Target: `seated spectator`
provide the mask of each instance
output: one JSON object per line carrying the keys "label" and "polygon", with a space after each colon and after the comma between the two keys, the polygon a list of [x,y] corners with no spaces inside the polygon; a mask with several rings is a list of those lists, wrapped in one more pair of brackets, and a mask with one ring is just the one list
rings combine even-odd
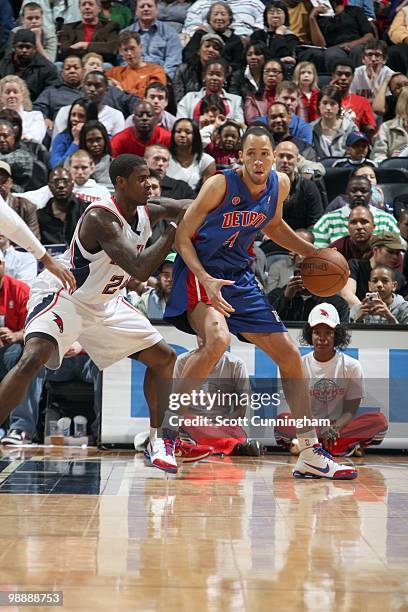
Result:
{"label": "seated spectator", "polygon": [[24,81],[15,75],[9,75],[0,80],[0,109],[9,109],[17,111],[22,119],[22,125],[23,129],[22,138],[32,140],[41,143],[45,137],[46,131],[46,126],[42,114],[38,111],[33,111],[28,89]]}
{"label": "seated spectator", "polygon": [[293,143],[297,148],[298,152],[306,159],[314,162],[317,158],[316,153],[312,146],[305,141],[299,138],[293,136],[290,127],[291,119],[291,115],[285,103],[276,100],[269,108],[267,118],[268,126],[273,136],[275,144],[277,144],[284,141]]}
{"label": "seated spectator", "polygon": [[400,231],[402,239],[403,238],[407,243],[408,241],[408,210],[403,210],[399,213],[398,220],[398,227]]}
{"label": "seated spectator", "polygon": [[387,121],[381,125],[375,140],[371,155],[374,160],[379,163],[388,158],[393,157],[398,157],[402,149],[408,145],[408,86],[403,88],[398,98],[396,109],[396,115],[395,119]]}
{"label": "seated spectator", "polygon": [[135,18],[134,23],[127,27],[124,31],[129,31],[138,32],[140,36],[142,45],[144,61],[163,66],[165,72],[170,79],[173,79],[176,69],[182,63],[182,52],[180,40],[174,28],[162,22],[157,19],[158,11],[157,0],[135,0]]}
{"label": "seated spectator", "polygon": [[399,233],[395,218],[389,213],[370,205],[372,189],[369,180],[363,176],[353,176],[349,179],[346,191],[348,203],[339,209],[326,213],[317,221],[313,227],[313,232],[315,236],[317,248],[323,248],[328,246],[334,241],[348,234],[348,218],[351,210],[360,205],[368,207],[374,217],[375,233],[389,231]]}
{"label": "seated spectator", "polygon": [[332,167],[355,168],[370,165],[373,167],[377,165],[375,162],[367,158],[369,147],[369,143],[368,138],[365,133],[356,131],[348,134],[346,141],[346,157],[335,161]]}
{"label": "seated spectator", "polygon": [[395,293],[397,287],[396,274],[394,269],[384,265],[376,265],[370,272],[370,279],[368,283],[368,287],[369,291],[360,304],[355,304],[351,307],[350,314],[350,322],[368,324],[390,324],[395,325],[399,324],[408,325],[408,303],[402,296]]}
{"label": "seated spectator", "polygon": [[179,0],[158,0],[158,19],[168,25],[175,29],[178,34],[180,34],[185,21],[187,12],[191,4],[191,1]]}
{"label": "seated spectator", "polygon": [[20,147],[20,143],[15,134],[13,127],[11,123],[3,119],[0,122],[0,160],[8,163],[11,169],[11,173],[13,177],[14,184],[18,190],[22,191],[30,185],[33,173],[34,165],[34,158],[30,152]]}
{"label": "seated spectator", "polygon": [[79,149],[70,156],[68,163],[68,170],[74,182],[73,192],[76,197],[82,200],[87,204],[91,202],[108,199],[110,201],[111,195],[107,188],[103,185],[98,183],[91,177],[94,172],[95,168],[93,160],[91,156],[87,151]]}
{"label": "seated spectator", "polygon": [[145,159],[149,169],[157,172],[160,178],[161,184],[161,194],[163,197],[167,197],[179,200],[182,199],[190,199],[194,198],[194,192],[188,184],[184,181],[171,178],[167,175],[167,171],[170,160],[170,152],[166,146],[159,144],[154,144],[147,147],[144,154]]}
{"label": "seated spectator", "polygon": [[354,68],[352,64],[345,59],[340,63],[335,63],[330,84],[338,89],[341,98],[342,116],[347,118],[351,121],[353,121],[359,130],[364,132],[369,136],[370,141],[376,129],[376,121],[374,117],[370,102],[365,98],[354,93],[350,93],[350,87],[353,80]]}
{"label": "seated spectator", "polygon": [[100,53],[103,57],[105,62],[115,63],[118,46],[118,38],[119,26],[117,22],[113,21],[101,22],[99,19],[99,14],[101,7],[100,0],[79,0],[79,7],[82,19],[73,23],[65,23],[61,29],[60,40],[61,55],[64,58],[70,55],[84,56],[88,52],[93,52]]}
{"label": "seated spectator", "polygon": [[68,170],[60,166],[51,171],[49,176],[48,185],[51,195],[45,206],[37,211],[41,235],[41,242],[48,245],[55,244],[64,244],[69,245],[73,237],[76,225],[79,219],[86,208],[85,202],[73,195],[74,183]]}
{"label": "seated spectator", "polygon": [[408,70],[408,21],[407,10],[404,2],[400,3],[401,7],[396,13],[387,33],[389,38],[393,44],[389,49],[388,66],[393,70],[400,73],[407,74]]}
{"label": "seated spectator", "polygon": [[365,206],[357,206],[350,211],[348,219],[348,234],[336,240],[330,244],[330,248],[334,248],[344,256],[348,261],[351,259],[368,259],[371,255],[371,239],[375,228],[373,215],[369,209]]}
{"label": "seated spectator", "polygon": [[239,162],[239,151],[241,146],[240,125],[230,120],[226,120],[218,126],[213,129],[210,143],[205,147],[205,151],[214,158],[217,168],[233,168],[238,166]]}
{"label": "seated spectator", "polygon": [[319,73],[332,72],[334,65],[346,59],[350,59],[354,66],[360,65],[363,45],[374,38],[371,27],[362,9],[354,6],[343,5],[342,0],[331,0],[335,15],[331,16],[324,15],[328,10],[327,6],[320,5],[313,8],[309,15],[310,32],[312,45],[319,48],[314,47],[303,49],[299,54],[299,59],[313,62]]}
{"label": "seated spectator", "polygon": [[176,118],[188,118],[198,120],[202,114],[201,109],[201,105],[204,97],[213,94],[218,95],[224,103],[226,117],[243,124],[242,97],[227,93],[222,87],[226,79],[227,73],[227,67],[223,60],[218,59],[208,60],[203,69],[203,81],[204,87],[198,92],[189,92],[178,102]]}
{"label": "seated spectator", "polygon": [[[263,251],[264,246],[267,247],[268,240],[264,240],[259,247],[255,246],[257,277],[261,279],[264,290],[268,295],[273,289],[285,287],[288,284],[289,280],[295,273],[299,269],[299,265],[302,259],[299,255],[293,252],[289,252],[286,255],[281,253],[277,255],[272,252],[268,254],[272,256],[259,257],[259,249]],[[303,228],[295,229],[295,233],[303,239],[313,244],[314,238],[312,232]]]}
{"label": "seated spectator", "polygon": [[172,128],[176,119],[175,116],[165,110],[168,104],[168,94],[167,87],[158,82],[152,82],[146,87],[145,98],[152,106],[156,116],[156,124],[166,130],[171,131]]}
{"label": "seated spectator", "polygon": [[153,144],[164,144],[167,148],[170,144],[170,132],[157,125],[155,113],[151,104],[145,100],[141,100],[135,104],[133,114],[133,126],[126,128],[114,137],[111,142],[112,152],[113,158],[123,153],[131,153],[137,155],[143,156],[146,148]]}
{"label": "seated spectator", "polygon": [[50,161],[52,169],[64,163],[69,156],[79,148],[80,136],[81,131],[86,122],[97,118],[97,110],[96,105],[83,98],[75,101],[71,106],[68,116],[66,129],[56,135],[52,143]]}
{"label": "seated spectator", "polygon": [[[369,204],[378,208],[384,209],[388,212],[392,212],[385,206],[384,199],[384,194],[381,188],[377,184],[377,179],[370,159],[366,165],[359,166],[352,170],[350,177],[353,176],[364,177],[368,179],[371,185],[371,191],[372,189],[371,198]],[[325,209],[325,212],[330,212],[338,209],[348,204],[348,197],[346,194],[341,194],[332,200]]]}
{"label": "seated spectator", "polygon": [[166,257],[164,261],[159,268],[158,285],[154,288],[150,287],[140,296],[134,292],[128,292],[127,299],[150,320],[155,319],[163,319],[165,308],[171,292],[172,284],[172,280],[173,264],[177,253],[171,252]]}
{"label": "seated spectator", "polygon": [[278,60],[267,60],[263,66],[260,85],[257,92],[247,95],[244,101],[244,115],[246,124],[250,125],[261,117],[266,117],[267,112],[271,104],[276,98],[276,89],[279,83],[283,81],[285,73],[283,64]]}
{"label": "seated spectator", "polygon": [[93,160],[94,170],[91,176],[98,184],[106,186],[109,189],[113,189],[109,174],[109,168],[112,160],[111,153],[111,144],[105,126],[98,121],[90,120],[85,123],[80,132],[79,147],[82,150],[87,151]]}
{"label": "seated spectator", "polygon": [[243,68],[239,68],[233,72],[230,78],[228,87],[227,88],[229,92],[236,95],[240,95],[244,99],[249,95],[258,91],[261,83],[263,67],[268,57],[268,51],[263,43],[258,42],[248,46],[245,53],[245,62],[246,66]]}
{"label": "seated spectator", "polygon": [[40,239],[40,234],[37,216],[36,206],[26,198],[18,197],[12,193],[13,183],[12,171],[10,165],[4,161],[0,161],[0,195],[9,207],[13,209],[22,219],[37,238]]}
{"label": "seated spectator", "polygon": [[[233,15],[233,21],[235,34],[239,36],[250,36],[254,30],[263,28],[263,22],[264,4],[259,0],[251,0],[250,3],[243,0],[229,0],[228,4],[232,11]],[[191,37],[197,29],[201,28],[212,4],[212,0],[196,0],[188,10],[186,19],[184,24],[183,33],[187,34]]]}
{"label": "seated spectator", "polygon": [[318,110],[320,117],[311,124],[313,131],[313,145],[319,159],[326,157],[344,157],[346,150],[346,141],[349,134],[353,132],[357,131],[357,126],[346,116],[342,117],[342,105],[340,93],[336,87],[328,85],[319,92]]}
{"label": "seated spectator", "polygon": [[[27,304],[29,296],[29,286],[25,283],[15,279],[5,273],[5,259],[3,253],[0,253],[0,310],[3,322],[0,328],[0,380],[4,379],[6,375],[16,364],[20,358],[23,351],[23,335],[24,325],[27,314]],[[1,440],[1,444],[26,444],[31,442],[35,437],[37,425],[40,399],[43,385],[44,369],[42,369],[32,380],[22,401],[11,413],[9,419],[9,427],[6,435]]]}
{"label": "seated spectator", "polygon": [[10,276],[30,286],[37,276],[38,270],[37,260],[31,253],[23,251],[19,251],[14,247],[6,236],[0,234],[0,250],[3,254],[5,263],[5,272]]}
{"label": "seated spectator", "polygon": [[295,49],[299,43],[299,39],[294,35],[289,26],[289,14],[286,4],[280,0],[276,0],[266,6],[264,12],[264,29],[255,30],[251,35],[250,39],[250,43],[254,43],[261,42],[265,44],[271,57],[280,59],[288,67],[292,67],[296,64],[295,53]]}
{"label": "seated spectator", "polygon": [[[105,98],[108,87],[108,82],[107,78],[103,72],[95,71],[91,71],[85,77],[83,83],[83,96],[96,105],[98,112],[98,120],[105,125],[109,135],[111,137],[123,130],[124,126],[124,117],[122,113],[116,109],[105,104]],[[59,110],[55,119],[53,134],[53,139],[67,127],[68,116],[71,106],[65,106]]]}
{"label": "seated spectator", "polygon": [[[335,456],[349,456],[353,453],[361,457],[364,453],[364,448],[381,443],[388,429],[387,418],[380,412],[370,412],[356,416],[364,394],[363,372],[359,362],[345,353],[351,338],[336,309],[331,303],[323,303],[312,309],[302,334],[302,344],[313,346],[313,350],[302,357],[309,386],[312,413],[315,418],[324,419],[329,418],[331,422],[329,427],[317,430],[318,438],[325,449]],[[295,427],[276,426],[275,436],[279,443],[290,449],[292,440],[295,443],[291,450],[295,455],[299,453]],[[333,392],[329,394],[320,388],[328,380],[333,386]],[[278,417],[293,416],[289,413],[280,413]]]}
{"label": "seated spectator", "polygon": [[147,63],[142,60],[142,48],[140,36],[138,32],[128,31],[120,32],[119,39],[119,51],[127,64],[121,66],[113,67],[106,72],[106,76],[115,80],[125,90],[143,98],[147,85],[153,82],[159,82],[163,85],[166,85],[167,81],[166,75],[162,66],[158,64]]}
{"label": "seated spectator", "polygon": [[112,22],[116,22],[120,29],[127,27],[131,24],[133,19],[131,10],[126,6],[119,1],[113,0],[101,0],[101,9],[99,13],[99,20],[101,23]]}
{"label": "seated spectator", "polygon": [[231,8],[227,2],[216,2],[211,4],[204,23],[196,30],[188,43],[183,50],[183,61],[188,63],[196,57],[200,47],[202,37],[207,34],[216,34],[221,38],[224,44],[221,55],[229,65],[234,69],[242,66],[244,55],[244,47],[240,37],[235,33],[232,25],[233,19],[233,14]]}
{"label": "seated spectator", "polygon": [[203,87],[203,70],[208,61],[212,59],[216,59],[220,58],[224,43],[220,36],[216,34],[206,34],[201,38],[200,47],[196,57],[192,57],[189,62],[185,62],[178,66],[174,76],[173,83],[174,96],[177,104],[188,92],[197,92]]}
{"label": "seated spectator", "polygon": [[394,270],[397,283],[397,288],[400,289],[404,286],[406,281],[400,270],[402,269],[402,259],[401,254],[404,250],[401,243],[400,236],[392,232],[386,231],[373,236],[371,240],[372,254],[369,259],[353,259],[349,261],[350,276],[346,285],[340,293],[351,307],[355,304],[360,304],[369,290],[369,282],[371,270],[380,265],[389,267]]}
{"label": "seated spectator", "polygon": [[216,172],[216,165],[214,159],[206,153],[203,153],[202,143],[199,130],[196,124],[190,119],[185,119],[181,118],[176,120],[171,133],[170,150],[171,156],[167,175],[171,178],[185,181],[196,192],[201,184]]}
{"label": "seated spectator", "polygon": [[301,62],[295,67],[293,81],[298,87],[300,92],[299,99],[299,103],[295,111],[300,118],[307,122],[311,122],[318,118],[318,109],[317,111],[319,90],[317,86],[318,80],[317,72],[315,66],[310,62]]}
{"label": "seated spectator", "polygon": [[384,81],[388,80],[394,72],[386,65],[388,49],[387,44],[382,40],[371,40],[364,46],[363,57],[363,65],[356,68],[350,88],[350,92],[366,98],[372,102]]}
{"label": "seated spectator", "polygon": [[[383,83],[379,88],[376,96],[373,101],[373,111],[382,117],[383,121],[388,121],[395,118],[396,103],[403,88],[408,86],[408,77],[404,74],[398,73],[394,73],[387,79]],[[390,93],[388,96],[388,89]]]}
{"label": "seated spectator", "polygon": [[296,111],[299,105],[300,97],[300,91],[297,85],[292,81],[284,81],[279,83],[276,89],[276,101],[282,102],[286,105],[291,117],[289,125],[292,136],[303,140],[312,146],[313,143],[313,134],[311,126],[297,115]]}
{"label": "seated spectator", "polygon": [[21,29],[27,29],[31,31],[35,34],[35,39],[36,51],[48,61],[55,62],[57,51],[57,38],[54,28],[48,28],[44,27],[43,18],[43,8],[36,2],[28,2],[22,7],[21,18],[21,26],[18,26],[12,30],[8,42],[8,46],[12,47],[15,33]]}
{"label": "seated spectator", "polygon": [[83,70],[80,58],[73,56],[67,56],[64,61],[60,74],[60,80],[53,85],[46,87],[40,94],[34,102],[33,106],[34,110],[41,112],[46,121],[49,128],[53,128],[53,123],[58,112],[63,106],[69,106],[83,95],[81,90],[83,74]]}
{"label": "seated spectator", "polygon": [[[77,21],[82,17],[79,8],[79,4],[77,0],[71,1],[56,2],[50,3],[49,0],[35,0],[41,6],[43,13],[44,26],[53,30],[57,27],[57,23],[68,23]],[[29,2],[32,0],[23,0],[22,7]]]}
{"label": "seated spectator", "polygon": [[36,48],[36,36],[31,30],[21,29],[14,34],[12,52],[3,59],[0,64],[0,78],[10,75],[17,75],[25,81],[30,93],[31,100],[35,100],[46,86],[53,85],[57,80],[57,71],[54,64],[39,54]]}

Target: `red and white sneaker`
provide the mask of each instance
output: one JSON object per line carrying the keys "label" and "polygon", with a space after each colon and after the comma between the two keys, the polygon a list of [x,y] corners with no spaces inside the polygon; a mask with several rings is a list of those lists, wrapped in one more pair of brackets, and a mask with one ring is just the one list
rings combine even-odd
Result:
{"label": "red and white sneaker", "polygon": [[175,457],[186,463],[198,461],[204,459],[213,453],[213,447],[205,445],[196,444],[192,444],[184,440],[177,438],[175,445]]}
{"label": "red and white sneaker", "polygon": [[315,444],[312,448],[307,448],[301,452],[292,475],[297,478],[325,478],[337,480],[347,480],[357,478],[358,472],[354,467],[336,463],[332,458],[332,455],[319,444]]}
{"label": "red and white sneaker", "polygon": [[146,458],[152,467],[155,467],[169,473],[177,473],[177,464],[174,453],[174,442],[171,438],[168,437],[164,438],[158,438],[152,443],[150,440],[144,453]]}

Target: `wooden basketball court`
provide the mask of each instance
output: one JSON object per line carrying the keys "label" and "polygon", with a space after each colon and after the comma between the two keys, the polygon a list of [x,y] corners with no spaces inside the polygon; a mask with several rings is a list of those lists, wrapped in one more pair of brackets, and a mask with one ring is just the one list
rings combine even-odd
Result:
{"label": "wooden basketball court", "polygon": [[[360,467],[359,479],[350,482],[300,481],[291,478],[291,466],[295,460],[287,455],[271,455],[260,458],[212,458],[197,464],[184,465],[175,478],[145,466],[142,456],[129,452],[11,450],[0,455],[0,591],[63,591],[63,606],[55,609],[80,610],[195,612],[239,610],[293,612],[306,610],[351,611],[408,610],[408,456],[372,455],[352,461]],[[16,604],[0,610],[51,610],[50,606],[23,607]]]}

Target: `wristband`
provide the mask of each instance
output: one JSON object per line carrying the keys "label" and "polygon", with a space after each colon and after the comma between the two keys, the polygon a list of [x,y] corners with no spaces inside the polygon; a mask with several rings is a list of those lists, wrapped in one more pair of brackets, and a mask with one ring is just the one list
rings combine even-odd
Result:
{"label": "wristband", "polygon": [[178,226],[176,222],[172,221],[169,221],[169,225],[176,229],[177,231]]}

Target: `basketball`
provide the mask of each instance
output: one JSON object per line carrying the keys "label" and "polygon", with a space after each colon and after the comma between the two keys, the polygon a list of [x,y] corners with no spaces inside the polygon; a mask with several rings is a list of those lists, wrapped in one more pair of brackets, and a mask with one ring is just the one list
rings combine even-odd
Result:
{"label": "basketball", "polygon": [[346,285],[349,275],[349,269],[347,261],[337,250],[329,248],[322,248],[314,255],[305,258],[300,265],[300,270],[304,286],[309,291],[316,296],[325,297],[331,296],[340,291]]}

